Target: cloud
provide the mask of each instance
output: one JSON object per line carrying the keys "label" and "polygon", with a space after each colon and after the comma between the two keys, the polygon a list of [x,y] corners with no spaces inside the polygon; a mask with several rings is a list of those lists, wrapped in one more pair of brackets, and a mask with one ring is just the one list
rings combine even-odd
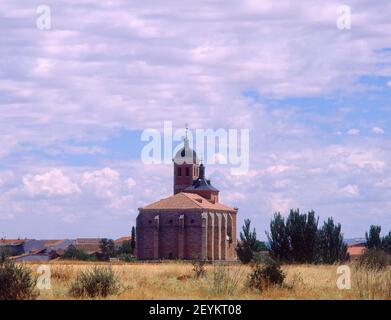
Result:
{"label": "cloud", "polygon": [[348,185],[340,189],[340,192],[344,195],[350,197],[355,197],[359,196],[359,189],[357,185]]}
{"label": "cloud", "polygon": [[390,87],[391,87],[391,81],[389,81],[388,83],[387,81],[387,86]]}
{"label": "cloud", "polygon": [[376,134],[383,134],[385,133],[383,129],[378,127],[374,127],[373,129],[372,127],[372,132]]}
{"label": "cloud", "polygon": [[265,173],[273,175],[277,175],[284,172],[289,171],[295,170],[295,167],[289,165],[279,164],[281,165],[276,165],[268,166],[264,171]]}
{"label": "cloud", "polygon": [[54,169],[52,170],[40,175],[28,175],[23,177],[22,180],[27,192],[33,196],[37,195],[46,194],[52,196],[63,196],[71,194],[80,192],[78,185],[72,182],[70,178],[64,175],[60,169]]}
{"label": "cloud", "polygon": [[348,136],[349,135],[356,135],[360,134],[360,130],[355,128],[353,128],[347,131]]}
{"label": "cloud", "polygon": [[[107,167],[102,169],[93,171],[84,172],[81,179],[81,185],[83,188],[85,196],[94,199],[99,199],[99,202],[106,206],[110,207],[121,208],[123,204],[127,199],[126,195],[122,191],[124,182],[121,178],[119,172]],[[128,181],[125,182],[127,187],[129,186]]]}
{"label": "cloud", "polygon": [[280,193],[272,193],[271,196],[271,208],[273,212],[278,212],[285,213],[291,208],[292,208],[293,203],[292,199],[287,198],[284,194]]}
{"label": "cloud", "polygon": [[[168,166],[143,166],[133,156],[118,158],[117,151],[127,143],[114,145],[112,139],[120,132],[135,132],[148,128],[161,128],[163,119],[172,120],[177,128],[189,121],[191,128],[249,128],[251,133],[250,172],[242,177],[232,177],[224,166],[207,169],[224,202],[240,208],[239,220],[251,216],[256,227],[262,235],[274,211],[297,207],[316,210],[322,217],[333,215],[351,235],[361,235],[365,224],[380,220],[391,229],[389,190],[381,187],[391,178],[389,140],[386,135],[375,141],[357,129],[371,127],[368,119],[389,119],[388,92],[371,80],[391,76],[391,40],[389,36],[391,4],[387,1],[360,1],[352,6],[354,17],[351,31],[340,31],[336,27],[338,1],[307,3],[244,0],[239,2],[203,1],[195,3],[174,0],[149,6],[145,3],[125,1],[101,2],[69,0],[65,6],[51,0],[47,1],[53,12],[52,30],[48,33],[35,28],[36,2],[3,0],[0,23],[3,32],[0,50],[3,62],[0,77],[0,106],[6,111],[0,118],[0,171],[9,173],[0,176],[0,218],[11,222],[3,227],[10,233],[35,237],[96,235],[98,231],[109,235],[125,233],[137,214],[137,208],[172,193],[172,168]],[[16,218],[21,216],[28,222],[24,230]],[[388,132],[389,122],[379,122],[384,132]],[[346,137],[343,133],[360,136],[360,141]]]}
{"label": "cloud", "polygon": [[84,186],[90,186],[99,190],[106,190],[118,183],[120,175],[117,171],[107,167],[102,169],[93,171],[88,171],[83,173],[82,182],[80,183]]}
{"label": "cloud", "polygon": [[103,154],[105,153],[105,149],[99,146],[70,146],[64,145],[61,151],[59,150],[53,149],[55,150],[48,150],[53,154],[58,154],[61,152],[68,154],[83,154],[94,155]]}
{"label": "cloud", "polygon": [[126,180],[126,184],[129,189],[133,189],[137,184],[135,180],[133,178],[129,178]]}
{"label": "cloud", "polygon": [[[354,32],[344,32],[336,28],[338,1],[310,6],[304,3],[293,6],[288,0],[276,6],[271,0],[259,6],[250,0],[225,6],[220,2],[201,2],[196,6],[175,1],[150,7],[132,2],[123,1],[107,6],[90,2],[71,1],[66,7],[49,0],[48,5],[53,7],[53,28],[50,32],[38,31],[35,26],[35,3],[31,1],[21,3],[5,0],[2,4],[6,18],[2,20],[1,27],[8,32],[3,41],[3,56],[7,63],[1,76],[2,102],[12,106],[7,117],[2,118],[0,133],[14,131],[18,143],[39,143],[43,146],[71,139],[107,138],[115,128],[143,129],[150,126],[155,127],[157,122],[168,115],[182,125],[183,119],[192,118],[194,126],[210,127],[225,122],[217,116],[223,111],[227,115],[235,115],[235,119],[248,118],[247,109],[234,102],[244,90],[251,88],[267,97],[315,97],[339,91],[350,91],[355,89],[356,80],[362,75],[385,73],[384,68],[377,67],[388,58],[378,52],[384,47],[391,46],[387,33],[382,31],[389,25],[386,1],[379,1],[375,4],[365,1],[354,7],[355,21]],[[29,124],[28,132],[19,130],[27,120]]]}
{"label": "cloud", "polygon": [[[12,229],[19,225],[18,230],[24,229],[23,236],[58,237],[103,236],[119,236],[128,233],[137,213],[137,208],[157,198],[166,196],[171,190],[171,184],[164,183],[164,178],[156,173],[163,172],[161,168],[154,167],[148,168],[139,163],[126,162],[126,164],[116,163],[115,168],[109,167],[92,167],[42,168],[32,165],[27,169],[32,173],[22,175],[17,171],[0,171],[0,177],[3,183],[0,184],[0,220],[7,221],[9,228],[4,223],[2,226],[8,236],[15,236]],[[146,180],[145,176],[155,171],[156,176],[155,183]],[[19,218],[29,222],[22,225],[18,224]],[[133,172],[138,174],[131,176],[123,173]],[[60,223],[62,228],[57,228]]]}
{"label": "cloud", "polygon": [[5,187],[14,177],[14,175],[12,171],[0,171],[0,189],[1,191],[1,187]]}

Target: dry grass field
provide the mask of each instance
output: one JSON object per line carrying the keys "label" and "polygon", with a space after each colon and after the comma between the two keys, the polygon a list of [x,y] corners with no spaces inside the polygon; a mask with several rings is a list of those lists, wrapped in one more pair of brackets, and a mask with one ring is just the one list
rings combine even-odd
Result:
{"label": "dry grass field", "polygon": [[[348,290],[341,290],[337,288],[336,282],[338,277],[336,265],[288,265],[282,267],[286,277],[282,287],[272,287],[261,292],[247,289],[246,284],[247,276],[252,267],[240,265],[210,265],[206,266],[207,273],[205,277],[197,279],[192,271],[193,267],[191,263],[146,263],[110,263],[111,266],[120,283],[120,291],[114,296],[107,297],[110,299],[391,299],[391,268],[378,272],[357,270],[351,265],[351,276],[352,288]],[[52,289],[40,290],[39,299],[72,299],[68,292],[71,283],[80,271],[99,265],[107,266],[109,263],[96,263],[67,261],[54,261],[47,264],[51,267],[51,283]],[[36,272],[38,264],[28,262],[27,266]]]}

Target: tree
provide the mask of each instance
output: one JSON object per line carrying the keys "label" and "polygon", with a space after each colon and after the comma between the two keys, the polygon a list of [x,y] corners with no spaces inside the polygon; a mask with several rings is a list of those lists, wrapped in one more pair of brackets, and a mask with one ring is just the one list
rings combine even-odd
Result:
{"label": "tree", "polygon": [[307,214],[300,214],[299,209],[295,210],[292,209],[285,223],[283,218],[280,213],[276,213],[270,225],[271,234],[267,234],[270,244],[270,250],[273,257],[279,261],[306,263],[313,263],[316,258],[316,244],[318,224],[318,218],[315,217],[315,212],[311,211]]}
{"label": "tree", "polygon": [[270,252],[273,258],[279,261],[289,261],[290,257],[290,247],[289,240],[286,228],[284,219],[279,212],[274,214],[272,221],[270,223],[270,233],[266,232],[270,247]]}
{"label": "tree", "polygon": [[388,254],[391,253],[391,232],[389,232],[384,238],[383,236],[382,243],[382,247],[384,251]]}
{"label": "tree", "polygon": [[312,263],[315,261],[316,249],[317,227],[318,225],[318,218],[315,218],[315,213],[316,212],[312,211],[307,214],[300,214],[299,209],[295,210],[292,209],[288,217],[286,224],[287,233],[290,245],[290,250],[291,258],[294,262],[305,263]]}
{"label": "tree", "polygon": [[[273,258],[280,262],[297,263],[315,263],[319,261],[325,263],[332,263],[346,260],[347,256],[347,247],[344,243],[340,224],[334,225],[333,219],[329,218],[324,224],[321,230],[318,229],[318,224],[319,218],[315,216],[315,212],[311,211],[306,214],[300,214],[299,209],[295,210],[291,209],[286,222],[279,212],[275,214],[270,224],[270,234],[266,232],[270,246],[270,253]],[[391,243],[391,234],[390,236],[390,245]]]}
{"label": "tree", "polygon": [[256,244],[255,248],[256,247],[255,251],[259,252],[264,251],[268,251],[268,248],[265,242],[263,241],[256,240]]}
{"label": "tree", "polygon": [[306,248],[305,241],[306,216],[300,214],[299,209],[295,210],[291,210],[286,222],[286,228],[290,244],[290,251],[293,262],[304,262],[304,257]]}
{"label": "tree", "polygon": [[381,226],[372,225],[370,226],[369,235],[367,231],[365,234],[366,242],[366,247],[369,249],[382,249],[382,241],[380,237],[381,230]]}
{"label": "tree", "polygon": [[136,231],[134,226],[132,226],[131,233],[131,240],[130,238],[131,243],[131,247],[132,249],[131,254],[134,254],[136,245]]}
{"label": "tree", "polygon": [[304,262],[311,263],[315,262],[317,257],[317,251],[318,229],[318,224],[319,218],[315,218],[315,212],[313,211],[309,211],[306,220],[304,242],[305,240]]}
{"label": "tree", "polygon": [[330,217],[326,222],[325,220],[323,227],[319,230],[318,237],[319,256],[318,258],[319,262],[330,264],[337,262],[344,261],[348,259],[347,249],[347,245],[343,242],[343,236],[341,232],[341,224],[334,225],[334,220]]}
{"label": "tree", "polygon": [[236,250],[239,260],[243,263],[248,263],[252,261],[254,254],[259,248],[259,244],[257,239],[255,227],[251,233],[250,229],[251,219],[245,219],[244,224],[242,228],[242,232],[240,232],[240,241],[237,246]]}
{"label": "tree", "polygon": [[68,260],[66,259],[75,260],[82,260],[84,261],[93,260],[93,256],[92,258],[89,254],[82,250],[77,249],[75,246],[71,245],[64,251],[64,253],[61,257],[61,259]]}
{"label": "tree", "polygon": [[133,250],[131,240],[124,240],[120,246],[119,246],[118,250],[118,254],[126,254],[130,255],[133,254]]}
{"label": "tree", "polygon": [[104,238],[100,240],[100,248],[103,260],[109,260],[109,258],[114,257],[115,257],[116,254],[115,249],[115,244],[113,240],[112,239],[108,239]]}

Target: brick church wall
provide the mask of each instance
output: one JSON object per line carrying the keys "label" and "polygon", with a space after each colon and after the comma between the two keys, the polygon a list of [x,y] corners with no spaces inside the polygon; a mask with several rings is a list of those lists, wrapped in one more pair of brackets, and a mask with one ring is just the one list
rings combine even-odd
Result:
{"label": "brick church wall", "polygon": [[[236,213],[211,213],[199,211],[185,211],[175,210],[171,211],[147,210],[141,210],[137,218],[137,226],[136,230],[137,244],[137,255],[139,260],[166,259],[195,259],[218,260],[236,260],[236,255],[235,249],[236,245]],[[230,233],[230,240],[226,239]]]}
{"label": "brick church wall", "polygon": [[[137,241],[137,248],[138,258],[144,260],[154,259],[153,251],[159,250],[159,259],[192,259],[198,257],[202,247],[201,224],[200,212],[186,212],[176,211],[172,212],[166,211],[162,212],[150,211],[145,211],[137,217],[137,237],[140,241]],[[153,239],[157,231],[154,222],[155,216],[159,216],[159,231],[158,248],[156,248],[157,244]],[[180,216],[184,217],[182,253],[180,251],[180,241],[181,225]]]}

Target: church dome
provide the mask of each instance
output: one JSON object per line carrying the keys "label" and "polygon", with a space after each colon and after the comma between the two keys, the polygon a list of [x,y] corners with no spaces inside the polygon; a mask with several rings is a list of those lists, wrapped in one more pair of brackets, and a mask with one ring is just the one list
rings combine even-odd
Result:
{"label": "church dome", "polygon": [[173,160],[176,164],[185,164],[183,163],[190,164],[199,164],[199,159],[196,153],[189,145],[189,141],[186,137],[184,140],[184,145],[176,154]]}

